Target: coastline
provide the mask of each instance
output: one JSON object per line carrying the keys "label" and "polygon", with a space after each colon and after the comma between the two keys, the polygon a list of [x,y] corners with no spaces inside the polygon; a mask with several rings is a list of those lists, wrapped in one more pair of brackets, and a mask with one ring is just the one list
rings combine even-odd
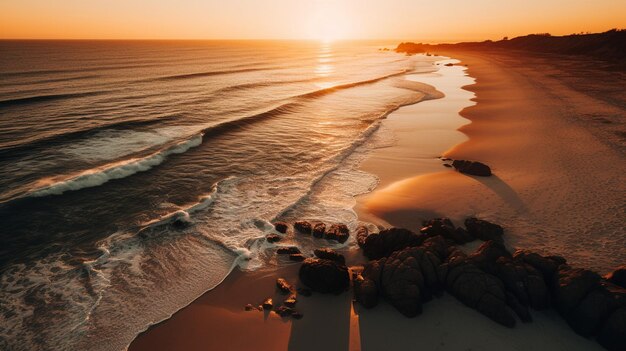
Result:
{"label": "coastline", "polygon": [[[601,348],[594,341],[577,336],[555,312],[533,312],[534,323],[518,325],[515,329],[506,329],[465,307],[449,296],[432,301],[425,306],[424,315],[407,320],[385,303],[372,310],[363,310],[357,305],[351,307],[351,293],[336,296],[316,295],[299,299],[298,308],[305,315],[302,320],[285,320],[275,315],[243,310],[245,303],[258,303],[265,297],[275,295],[275,278],[283,277],[296,284],[298,264],[286,264],[275,269],[245,272],[236,269],[219,285],[167,320],[152,327],[134,340],[128,350],[220,349],[235,350],[252,347],[261,350],[289,349],[293,350],[326,349],[331,350],[393,348],[409,347],[417,343],[428,349],[454,350],[472,348],[491,350],[541,348],[561,350],[592,350]],[[445,152],[442,156],[484,161],[492,166],[496,174],[493,184],[465,176],[443,167],[434,154],[432,160],[441,170],[435,173],[417,175],[413,174],[401,179],[394,179],[392,167],[379,167],[378,171],[387,169],[391,174],[377,174],[382,182],[374,192],[358,198],[357,212],[362,220],[374,216],[384,223],[413,229],[425,218],[444,214],[457,221],[468,215],[476,215],[507,225],[511,217],[526,214],[533,203],[541,202],[542,198],[527,202],[525,193],[520,193],[518,188],[534,189],[539,177],[524,176],[515,166],[519,160],[509,156],[515,148],[522,151],[528,141],[511,138],[516,130],[530,128],[535,121],[519,117],[529,110],[515,111],[515,116],[501,120],[501,109],[525,104],[526,95],[506,95],[507,102],[481,98],[502,88],[496,82],[504,73],[493,79],[484,71],[493,70],[481,55],[457,53],[444,53],[469,65],[469,71],[477,80],[476,84],[464,88],[478,95],[476,106],[464,109],[460,114],[473,122],[459,129],[470,138]],[[504,241],[510,246],[531,246],[534,250],[572,254],[522,240],[524,232],[517,232],[517,226],[511,236],[508,230]],[[603,148],[594,144],[606,156],[594,162],[612,162],[611,147]],[[584,257],[575,257],[572,262],[583,267]],[[527,159],[536,169],[547,164]],[[390,152],[394,147],[377,151]],[[518,87],[509,80],[508,85]],[[364,169],[368,171],[366,159]]]}

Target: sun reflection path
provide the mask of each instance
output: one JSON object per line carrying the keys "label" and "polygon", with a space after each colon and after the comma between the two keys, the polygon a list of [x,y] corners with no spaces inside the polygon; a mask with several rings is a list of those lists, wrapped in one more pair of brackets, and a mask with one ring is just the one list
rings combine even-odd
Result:
{"label": "sun reflection path", "polygon": [[322,41],[317,57],[317,64],[314,71],[317,78],[323,78],[315,84],[324,89],[332,86],[334,83],[325,79],[331,76],[335,71],[335,66],[333,65],[334,59],[334,55],[331,42],[329,41]]}

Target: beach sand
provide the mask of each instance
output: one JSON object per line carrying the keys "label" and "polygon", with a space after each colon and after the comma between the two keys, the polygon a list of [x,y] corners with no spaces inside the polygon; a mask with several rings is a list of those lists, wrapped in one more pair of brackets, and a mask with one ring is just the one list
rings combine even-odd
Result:
{"label": "beach sand", "polygon": [[[439,130],[443,141],[437,145],[446,157],[483,161],[491,166],[496,176],[484,179],[465,176],[443,167],[436,148],[430,148],[428,153],[414,154],[417,141],[411,133],[397,133],[397,146],[376,150],[361,168],[380,176],[381,184],[374,192],[359,198],[357,208],[360,218],[416,229],[425,217],[448,216],[458,222],[468,215],[477,215],[506,226],[506,245],[562,254],[576,265],[591,267],[604,273],[618,262],[623,263],[626,240],[621,222],[624,214],[624,181],[613,177],[624,173],[620,118],[624,116],[624,107],[599,98],[603,82],[597,82],[597,91],[588,81],[583,93],[569,86],[576,78],[558,78],[560,69],[527,64],[529,60],[519,55],[499,55],[453,52],[442,54],[462,60],[478,83],[466,88],[476,94],[477,106],[466,108],[461,114],[468,121],[456,120]],[[528,324],[518,323],[514,330],[502,327],[447,295],[424,304],[424,314],[408,320],[384,302],[370,311],[351,304],[352,294],[300,296],[297,309],[305,315],[301,320],[283,319],[273,314],[243,310],[246,303],[259,303],[266,297],[279,298],[275,286],[276,277],[284,277],[296,285],[298,264],[285,262],[278,268],[252,272],[234,271],[223,283],[165,321],[144,332],[130,346],[129,350],[393,350],[398,349],[451,350],[600,350],[597,342],[576,335],[554,311],[533,312],[534,321]],[[405,109],[390,115],[385,127],[400,132],[412,126],[401,118]],[[422,166],[402,168],[405,162],[419,162]],[[445,143],[456,140],[461,144],[448,150]],[[363,260],[353,253],[348,262],[354,264]],[[457,135],[454,130],[455,123],[463,126]],[[424,102],[414,106],[423,106],[444,99]],[[605,118],[615,123],[598,122],[597,118]],[[549,78],[547,69],[555,70]]]}

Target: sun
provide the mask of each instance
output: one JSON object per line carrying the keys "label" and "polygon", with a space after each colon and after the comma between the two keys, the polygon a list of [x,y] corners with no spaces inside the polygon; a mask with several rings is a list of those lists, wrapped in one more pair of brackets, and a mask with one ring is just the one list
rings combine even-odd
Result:
{"label": "sun", "polygon": [[343,39],[347,39],[353,36],[353,25],[349,10],[339,2],[323,1],[325,2],[315,2],[309,13],[308,17],[307,30],[309,38],[327,42]]}

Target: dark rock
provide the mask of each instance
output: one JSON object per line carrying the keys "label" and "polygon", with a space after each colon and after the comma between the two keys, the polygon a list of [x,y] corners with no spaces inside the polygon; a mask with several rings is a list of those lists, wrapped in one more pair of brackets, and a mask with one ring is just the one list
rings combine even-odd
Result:
{"label": "dark rock", "polygon": [[266,241],[270,243],[274,243],[280,241],[281,239],[282,238],[278,235],[274,234],[268,234],[266,237]]}
{"label": "dark rock", "polygon": [[599,333],[597,337],[598,342],[609,351],[622,351],[626,350],[626,307],[622,307],[613,312],[605,323]]}
{"label": "dark rock", "polygon": [[491,169],[486,165],[480,162],[471,161],[463,160],[453,160],[452,166],[460,172],[471,175],[480,176],[491,176]]}
{"label": "dark rock", "polygon": [[626,266],[621,266],[614,271],[608,274],[605,278],[610,282],[623,288],[626,288]]}
{"label": "dark rock", "polygon": [[610,283],[600,283],[599,287],[589,292],[579,305],[572,310],[566,317],[568,323],[576,333],[586,337],[589,337],[597,333],[613,311],[620,307],[626,307],[626,289],[617,286]]}
{"label": "dark rock", "polygon": [[344,256],[329,248],[323,248],[319,249],[315,249],[314,252],[315,256],[322,259],[326,259],[334,261],[341,264],[345,264],[345,258]]}
{"label": "dark rock", "polygon": [[443,166],[445,167],[452,168],[452,165],[450,164],[444,163]]}
{"label": "dark rock", "polygon": [[370,233],[365,239],[361,247],[362,247],[365,256],[371,260],[389,256],[392,252],[409,247],[419,246],[424,241],[424,237],[413,232],[407,229],[399,228],[392,228],[383,230],[378,233]]}
{"label": "dark rock", "polygon": [[247,311],[257,311],[258,309],[257,307],[251,304],[246,304],[244,308],[246,312]]}
{"label": "dark rock", "polygon": [[502,257],[511,258],[512,256],[505,247],[503,243],[498,241],[489,240],[483,243],[477,250],[468,257],[469,261],[485,272],[495,275],[498,271],[498,267],[496,263],[497,260]]}
{"label": "dark rock", "polygon": [[525,306],[529,306],[535,309],[544,309],[549,307],[550,303],[550,292],[545,282],[543,275],[533,267],[520,260],[514,260],[509,257],[504,256],[497,259],[496,264],[495,274],[503,283],[506,289],[510,292]]}
{"label": "dark rock", "polygon": [[344,224],[333,224],[326,232],[324,237],[328,240],[334,240],[339,242],[342,243],[346,242],[349,237],[349,231],[348,227]]}
{"label": "dark rock", "polygon": [[475,239],[469,235],[466,230],[459,228],[455,228],[453,224],[450,219],[446,218],[436,218],[431,220],[423,222],[423,228],[420,229],[420,231],[423,235],[427,237],[431,237],[439,235],[458,244],[463,244],[471,241]]}
{"label": "dark rock", "polygon": [[302,314],[298,312],[293,312],[295,313],[292,313],[291,317],[298,320],[303,318],[303,315]]}
{"label": "dark rock", "polygon": [[532,322],[532,318],[528,309],[527,305],[522,304],[512,292],[506,291],[506,302],[509,307],[515,312],[522,321],[522,322],[527,323]]}
{"label": "dark rock", "polygon": [[356,238],[358,246],[362,248],[365,243],[366,239],[369,234],[369,231],[367,227],[360,225],[362,226],[357,227],[356,232]]}
{"label": "dark rock", "polygon": [[272,310],[273,306],[273,302],[272,298],[267,298],[263,301],[262,306],[263,310]]}
{"label": "dark rock", "polygon": [[454,256],[448,263],[442,266],[447,266],[444,270],[446,273],[446,285],[449,292],[466,305],[477,310],[481,313],[498,323],[507,327],[514,327],[515,323],[515,319],[510,313],[507,308],[506,299],[506,293],[502,282],[496,277],[481,270],[462,256],[463,255]]}
{"label": "dark rock", "polygon": [[308,258],[302,264],[299,271],[299,277],[302,283],[315,291],[323,293],[333,293],[338,294],[343,292],[350,286],[350,279],[347,267],[334,261],[315,258]]}
{"label": "dark rock", "polygon": [[325,234],[326,231],[326,227],[325,223],[319,222],[315,224],[313,228],[313,236],[317,238],[323,238]]}
{"label": "dark rock", "polygon": [[283,302],[283,305],[293,308],[296,304],[297,302],[297,298],[296,294],[293,294],[293,293],[287,297]]}
{"label": "dark rock", "polygon": [[589,292],[599,287],[600,277],[597,273],[584,269],[576,269],[566,265],[560,265],[553,281],[552,289],[555,300],[556,306],[561,315],[566,317],[579,305]]}
{"label": "dark rock", "polygon": [[299,253],[297,254],[290,254],[289,257],[290,260],[296,262],[301,262],[305,260],[305,256]]}
{"label": "dark rock", "polygon": [[287,294],[291,292],[292,290],[292,288],[290,284],[283,278],[278,278],[276,281],[276,285],[280,292],[284,294]]}
{"label": "dark rock", "polygon": [[554,275],[561,264],[566,264],[565,260],[561,257],[555,256],[545,257],[533,252],[526,250],[517,250],[512,257],[516,260],[520,260],[528,264],[533,267],[537,270],[543,275],[546,282],[551,285],[553,280]]}
{"label": "dark rock", "polygon": [[355,300],[366,308],[372,308],[378,304],[378,289],[374,281],[370,279],[366,279],[360,274],[353,280],[354,286],[354,294]]}
{"label": "dark rock", "polygon": [[447,67],[455,66],[451,63],[448,63],[443,66],[449,66]]}
{"label": "dark rock", "polygon": [[288,224],[284,222],[275,222],[274,225],[275,230],[280,233],[284,234],[287,232],[288,228]]}
{"label": "dark rock", "polygon": [[312,226],[309,222],[305,221],[298,221],[294,223],[294,228],[299,232],[303,234],[308,234],[309,236],[312,232]]}
{"label": "dark rock", "polygon": [[292,308],[285,306],[281,306],[277,308],[274,311],[282,317],[288,317],[293,315],[294,311]]}
{"label": "dark rock", "polygon": [[190,224],[189,220],[178,218],[172,222],[172,226],[176,229],[184,229],[190,226],[191,222]]}
{"label": "dark rock", "polygon": [[496,224],[491,223],[487,221],[478,219],[473,217],[465,219],[465,226],[467,230],[470,235],[479,239],[485,241],[489,240],[502,241],[503,229],[502,227]]}
{"label": "dark rock", "polygon": [[307,297],[308,297],[312,295],[312,291],[310,289],[302,287],[297,288],[297,294]]}
{"label": "dark rock", "polygon": [[392,253],[388,256],[368,263],[364,268],[362,275],[355,280],[355,298],[366,307],[373,307],[377,302],[377,296],[380,295],[384,297],[405,316],[414,317],[421,313],[422,303],[431,299],[433,294],[438,295],[444,290],[439,278],[438,269],[441,263],[438,251],[447,251],[442,246],[446,245],[442,237],[437,236],[424,243],[424,247],[409,247]]}
{"label": "dark rock", "polygon": [[292,246],[288,246],[290,247],[279,247],[276,252],[278,254],[296,254],[300,253],[300,251],[298,247]]}

